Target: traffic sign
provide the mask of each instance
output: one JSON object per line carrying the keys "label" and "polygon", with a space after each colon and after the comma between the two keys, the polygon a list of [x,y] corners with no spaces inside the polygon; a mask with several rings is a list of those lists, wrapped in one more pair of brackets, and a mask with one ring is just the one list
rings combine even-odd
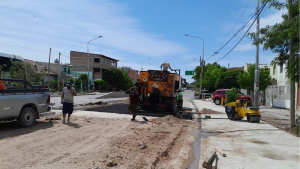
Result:
{"label": "traffic sign", "polygon": [[194,71],[185,71],[185,75],[194,75]]}

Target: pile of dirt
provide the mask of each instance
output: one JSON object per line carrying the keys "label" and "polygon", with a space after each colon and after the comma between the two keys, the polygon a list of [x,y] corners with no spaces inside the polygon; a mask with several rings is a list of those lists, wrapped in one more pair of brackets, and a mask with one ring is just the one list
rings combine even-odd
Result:
{"label": "pile of dirt", "polygon": [[223,113],[209,109],[203,108],[205,109],[203,109],[198,113],[203,114],[225,114]]}
{"label": "pile of dirt", "polygon": [[166,116],[154,119],[152,121],[160,123],[171,124],[188,124],[192,122],[176,118],[175,116],[169,115],[167,116]]}
{"label": "pile of dirt", "polygon": [[[194,142],[188,139],[190,138],[189,131],[196,128],[197,123],[193,121],[189,121],[181,120],[171,116],[154,119],[154,121],[162,122],[161,124],[142,121],[137,121],[133,122],[125,118],[119,118],[111,119],[95,117],[79,116],[73,115],[70,123],[63,123],[60,121],[51,120],[61,116],[56,116],[39,119],[34,127],[26,128],[21,128],[17,130],[15,128],[3,130],[0,129],[2,138],[0,144],[5,146],[0,147],[0,152],[4,155],[0,157],[0,164],[4,166],[8,169],[17,168],[33,168],[37,169],[42,168],[100,168],[104,169],[111,168],[133,168],[137,169],[150,168],[168,168],[172,160],[178,158],[178,155],[183,145],[190,145]],[[185,168],[188,166],[180,166],[180,168]]]}

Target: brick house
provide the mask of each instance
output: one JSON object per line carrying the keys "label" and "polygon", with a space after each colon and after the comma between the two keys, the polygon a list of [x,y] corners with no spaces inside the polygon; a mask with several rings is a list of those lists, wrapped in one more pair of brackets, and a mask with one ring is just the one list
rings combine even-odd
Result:
{"label": "brick house", "polygon": [[135,83],[137,80],[138,79],[140,78],[140,75],[138,70],[130,70],[128,74],[131,80]]}
{"label": "brick house", "polygon": [[89,72],[89,78],[92,85],[94,85],[94,81],[98,80],[102,80],[102,76],[105,71],[110,69],[113,68],[117,68],[117,63],[119,60],[114,59],[101,54],[97,54],[89,53],[89,71],[88,68],[88,53],[83,52],[71,51],[70,54],[70,63],[72,66],[72,71],[73,73],[84,74],[88,74],[88,70]]}

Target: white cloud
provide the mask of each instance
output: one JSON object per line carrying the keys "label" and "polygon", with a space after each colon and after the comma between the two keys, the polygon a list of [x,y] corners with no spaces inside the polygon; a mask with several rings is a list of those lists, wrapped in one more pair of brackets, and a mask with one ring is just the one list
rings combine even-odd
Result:
{"label": "white cloud", "polygon": [[72,50],[79,51],[86,51],[86,45],[88,41],[102,34],[102,38],[91,42],[90,47],[91,51],[98,52],[104,54],[102,50],[115,50],[120,53],[128,52],[147,56],[160,57],[165,55],[169,55],[181,53],[188,50],[184,46],[164,39],[164,35],[144,31],[142,26],[138,20],[130,16],[127,11],[130,10],[125,4],[117,4],[110,1],[49,1],[27,0],[15,2],[8,0],[2,0],[0,6],[0,22],[3,23],[0,28],[0,37],[2,43],[39,48],[51,48],[68,53]]}
{"label": "white cloud", "polygon": [[267,15],[264,17],[260,18],[260,28],[263,28],[267,26],[268,25],[273,25],[277,23],[279,23],[283,21],[282,16],[285,13],[287,13],[287,10],[285,9],[281,9],[283,10],[277,11],[274,13]]}
{"label": "white cloud", "polygon": [[255,50],[257,48],[251,44],[253,43],[249,43],[243,44],[241,43],[237,45],[234,49],[234,51],[238,51],[242,52],[251,50]]}

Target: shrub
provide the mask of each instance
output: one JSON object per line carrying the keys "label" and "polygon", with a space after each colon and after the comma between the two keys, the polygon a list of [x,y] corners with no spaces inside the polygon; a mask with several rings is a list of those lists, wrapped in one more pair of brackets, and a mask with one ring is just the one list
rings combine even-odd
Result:
{"label": "shrub", "polygon": [[96,82],[95,80],[95,84],[99,87],[99,90],[107,90],[107,89],[109,85],[107,84],[109,83],[103,80],[97,80]]}
{"label": "shrub", "polygon": [[238,96],[237,92],[238,92],[236,88],[231,88],[231,90],[230,91],[226,91],[226,102],[225,103],[235,102],[235,101]]}

